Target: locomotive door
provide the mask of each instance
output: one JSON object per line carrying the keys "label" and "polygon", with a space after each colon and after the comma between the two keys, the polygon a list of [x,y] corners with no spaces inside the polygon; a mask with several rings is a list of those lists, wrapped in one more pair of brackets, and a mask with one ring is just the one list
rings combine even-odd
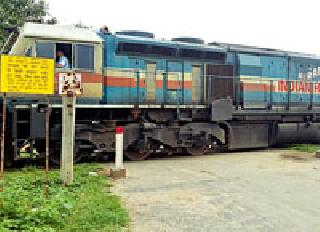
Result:
{"label": "locomotive door", "polygon": [[153,103],[154,105],[156,98],[155,100],[156,92],[156,63],[147,63],[146,68],[145,82],[146,90],[146,102],[149,103]]}
{"label": "locomotive door", "polygon": [[14,158],[17,159],[38,158],[39,155],[45,151],[43,146],[45,138],[45,114],[37,107],[32,107],[24,109],[20,109],[17,104],[12,110],[12,138],[14,146]]}
{"label": "locomotive door", "polygon": [[209,63],[206,67],[206,72],[208,79],[208,91],[207,95],[211,102],[220,99],[224,99],[230,97],[232,100],[234,97],[234,85],[235,87],[236,92],[238,95],[240,99],[242,93],[239,93],[239,90],[241,90],[241,86],[240,84],[236,85],[234,82],[233,71],[233,66],[231,65],[222,65],[218,64],[214,65]]}
{"label": "locomotive door", "polygon": [[165,89],[165,93],[164,97],[167,104],[178,105],[182,103],[182,64],[181,62],[173,61],[168,61],[167,64],[167,75],[165,80],[166,84],[164,87]]}
{"label": "locomotive door", "polygon": [[199,65],[193,65],[192,68],[192,103],[199,104],[201,99],[201,66]]}

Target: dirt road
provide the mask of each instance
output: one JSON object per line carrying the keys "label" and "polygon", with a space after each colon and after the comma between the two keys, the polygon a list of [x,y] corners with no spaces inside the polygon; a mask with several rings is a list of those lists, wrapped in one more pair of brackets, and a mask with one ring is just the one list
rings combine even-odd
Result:
{"label": "dirt road", "polygon": [[320,159],[315,159],[307,154],[292,154],[292,151],[268,150],[236,153],[208,155],[199,157],[185,157],[156,160],[150,160],[139,162],[129,162],[125,164],[128,171],[128,179],[116,181],[113,191],[122,197],[125,204],[128,208],[132,220],[131,229],[138,232],[149,231],[282,231],[320,231]]}

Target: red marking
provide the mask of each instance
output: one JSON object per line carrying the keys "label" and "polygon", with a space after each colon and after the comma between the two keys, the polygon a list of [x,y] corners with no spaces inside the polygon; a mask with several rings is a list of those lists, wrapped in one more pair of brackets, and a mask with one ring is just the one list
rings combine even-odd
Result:
{"label": "red marking", "polygon": [[[96,73],[80,72],[78,73],[81,73],[81,83],[85,83],[83,84],[90,83],[102,83],[103,81],[102,74]],[[59,81],[59,73],[56,73],[55,78],[56,83],[60,82]]]}
{"label": "red marking", "polygon": [[287,92],[288,90],[288,85],[287,81],[280,80],[279,82],[278,80],[278,91],[281,92]]}
{"label": "red marking", "polygon": [[192,89],[192,81],[184,81],[184,88],[187,89]]}
{"label": "red marking", "polygon": [[115,133],[118,134],[123,134],[124,132],[124,127],[116,127],[115,129]]}
{"label": "red marking", "polygon": [[[268,84],[249,83],[243,83],[243,87],[244,91],[255,92],[270,92],[270,88],[271,86]],[[272,91],[275,92],[276,89],[275,86],[272,86]]]}
{"label": "red marking", "polygon": [[306,82],[305,85],[305,91],[309,93],[311,92],[311,83],[310,82]]}
{"label": "red marking", "polygon": [[301,81],[300,80],[299,85],[297,83],[297,91],[300,91],[305,92],[305,86],[303,82]]}
{"label": "red marking", "polygon": [[167,84],[168,89],[182,89],[182,83],[177,81],[168,81]]}
{"label": "red marking", "polygon": [[[289,90],[289,86],[291,92],[297,92],[310,93],[311,91],[311,83],[300,80],[294,81],[295,80],[289,81],[283,80],[279,80],[278,83],[278,91],[281,92],[286,92]],[[313,92],[318,93],[320,93],[320,83],[313,83]]]}
{"label": "red marking", "polygon": [[[169,80],[168,83],[168,88],[171,89],[182,89],[183,83],[180,81],[175,81]],[[184,89],[191,89],[192,87],[192,81],[184,81]]]}
{"label": "red marking", "polygon": [[[168,83],[168,88],[171,89],[169,88],[173,89],[177,89],[182,88],[182,84],[183,84],[182,82],[174,81],[169,80]],[[192,81],[184,81],[184,88],[187,89],[191,89],[192,87]],[[156,88],[163,88],[163,81],[161,80],[156,80]]]}
{"label": "red marking", "polygon": [[[120,77],[106,76],[104,79],[104,85],[106,86],[119,87],[137,87],[137,82],[135,78],[127,77]],[[169,80],[168,83],[168,88],[175,89],[183,88],[182,87],[182,82],[173,80]],[[191,89],[192,87],[192,82],[190,81],[185,81],[184,84],[184,88],[187,89]],[[159,88],[163,88],[163,81],[161,80],[156,80],[156,88],[161,89]],[[146,84],[144,79],[143,79],[141,80],[140,81],[140,87],[145,88],[146,88]]]}
{"label": "red marking", "polygon": [[[105,86],[120,87],[137,87],[137,82],[134,78],[126,77],[116,77],[108,76],[104,78],[104,84]],[[145,83],[144,80],[140,80],[140,87],[145,87]]]}
{"label": "red marking", "polygon": [[73,91],[67,91],[67,97],[73,97],[75,95]]}
{"label": "red marking", "polygon": [[[102,84],[103,82],[103,78],[102,74],[98,73],[78,72],[81,73],[81,83],[85,85],[86,84]],[[59,72],[56,72],[55,75],[55,84],[54,82],[55,88],[55,93],[57,93],[59,89]]]}
{"label": "red marking", "polygon": [[320,91],[320,83],[314,83],[314,92],[319,93]]}
{"label": "red marking", "polygon": [[[311,89],[312,83],[300,80],[294,81],[278,80],[276,84],[276,81],[272,87],[272,92],[288,92],[289,90],[292,92],[306,93],[310,93]],[[243,87],[243,91],[254,92],[270,92],[270,84],[250,83],[246,83],[244,82],[242,83]],[[313,83],[313,92],[316,93],[320,93],[320,83]],[[276,89],[276,85],[277,83],[277,87]]]}
{"label": "red marking", "polygon": [[163,88],[163,81],[161,80],[156,80],[156,88]]}

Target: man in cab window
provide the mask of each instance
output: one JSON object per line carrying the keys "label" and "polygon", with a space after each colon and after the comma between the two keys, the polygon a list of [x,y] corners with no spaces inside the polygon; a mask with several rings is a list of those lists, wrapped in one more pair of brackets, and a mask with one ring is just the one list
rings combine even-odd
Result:
{"label": "man in cab window", "polygon": [[67,69],[71,68],[69,66],[69,62],[67,57],[65,56],[63,51],[57,51],[57,55],[56,53],[58,59],[57,60],[56,67],[59,68]]}

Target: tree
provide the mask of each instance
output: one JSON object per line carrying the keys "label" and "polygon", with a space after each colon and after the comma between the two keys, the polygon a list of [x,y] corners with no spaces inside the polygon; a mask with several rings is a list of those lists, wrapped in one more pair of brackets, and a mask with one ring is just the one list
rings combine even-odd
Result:
{"label": "tree", "polygon": [[44,0],[0,0],[0,48],[2,47],[10,33],[13,29],[22,26],[26,20],[31,19],[37,19],[41,20],[45,16],[47,15],[47,5]]}

